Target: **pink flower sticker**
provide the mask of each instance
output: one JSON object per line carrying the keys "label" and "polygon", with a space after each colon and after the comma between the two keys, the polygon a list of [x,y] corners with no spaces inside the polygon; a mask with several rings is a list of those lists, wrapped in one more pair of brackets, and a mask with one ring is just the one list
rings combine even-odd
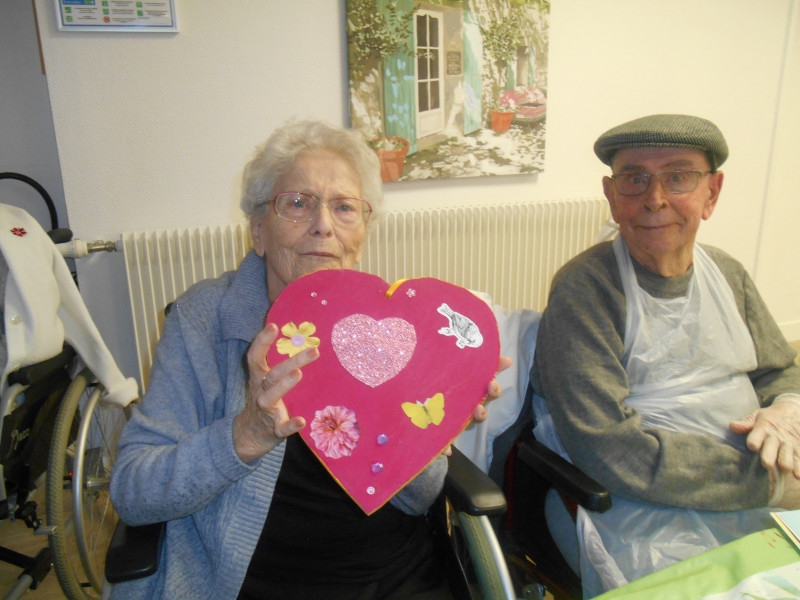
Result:
{"label": "pink flower sticker", "polygon": [[322,451],[325,456],[336,459],[349,456],[357,445],[360,435],[360,429],[356,419],[355,412],[343,406],[329,406],[315,412],[315,417],[311,424],[311,435],[318,450]]}
{"label": "pink flower sticker", "polygon": [[15,227],[10,230],[12,234],[19,237],[23,237],[27,235],[27,231],[23,228],[19,227]]}

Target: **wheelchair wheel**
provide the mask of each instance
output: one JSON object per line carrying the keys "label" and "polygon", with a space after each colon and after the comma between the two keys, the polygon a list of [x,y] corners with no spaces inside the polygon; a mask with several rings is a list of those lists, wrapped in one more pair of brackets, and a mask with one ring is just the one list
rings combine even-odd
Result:
{"label": "wheelchair wheel", "polygon": [[125,421],[124,412],[118,407],[99,404],[102,386],[95,386],[81,408],[81,400],[94,378],[88,370],[83,370],[72,382],[61,405],[54,429],[47,474],[47,522],[51,529],[50,540],[54,569],[65,596],[72,600],[97,600],[102,594],[105,554],[118,519],[111,503],[109,486],[111,469],[116,456],[118,438]]}
{"label": "wheelchair wheel", "polygon": [[471,585],[470,595],[474,598],[481,598],[485,600],[509,600],[517,597],[508,571],[506,567],[502,551],[489,518],[485,516],[476,517],[463,512],[458,512],[452,509],[447,512],[449,522],[450,542],[459,557],[459,561],[466,570],[467,580],[476,580],[478,589]]}

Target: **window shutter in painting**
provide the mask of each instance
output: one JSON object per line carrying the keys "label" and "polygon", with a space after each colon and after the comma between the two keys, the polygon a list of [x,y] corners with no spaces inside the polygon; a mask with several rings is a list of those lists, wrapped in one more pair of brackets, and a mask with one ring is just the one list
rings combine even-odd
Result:
{"label": "window shutter in painting", "polygon": [[[406,44],[406,53],[396,53],[384,59],[384,70],[382,74],[384,81],[384,105],[386,128],[386,135],[405,138],[410,141],[409,154],[417,150],[415,125],[416,117],[415,92],[415,70],[413,52],[414,45],[413,28],[409,27],[409,32]],[[397,8],[403,13],[409,11],[413,8],[413,0],[395,0]],[[385,16],[386,0],[379,0],[379,7]]]}
{"label": "window shutter in painting", "polygon": [[463,44],[464,52],[463,67],[464,71],[463,76],[465,96],[464,109],[464,135],[482,128],[482,94],[481,75],[483,44],[477,15],[465,9],[463,15]]}

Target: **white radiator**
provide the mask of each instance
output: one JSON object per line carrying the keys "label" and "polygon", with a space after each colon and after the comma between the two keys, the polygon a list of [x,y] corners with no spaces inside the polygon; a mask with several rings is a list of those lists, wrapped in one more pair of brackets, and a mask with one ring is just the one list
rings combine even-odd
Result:
{"label": "white radiator", "polygon": [[142,391],[146,389],[156,343],[161,334],[166,306],[192,285],[201,280],[217,276],[226,271],[236,268],[252,245],[248,226],[243,224],[206,228],[182,229],[135,232],[122,234],[122,243],[125,261]]}
{"label": "white radiator", "polygon": [[[359,269],[379,276],[390,283],[403,278],[430,276],[490,294],[495,302],[509,309],[525,308],[544,309],[550,280],[557,269],[574,255],[591,245],[609,213],[605,198],[560,201],[390,212],[372,227]],[[154,349],[162,328],[165,307],[193,283],[235,268],[251,246],[249,228],[241,224],[221,227],[137,232],[122,235],[142,387],[146,389]]]}

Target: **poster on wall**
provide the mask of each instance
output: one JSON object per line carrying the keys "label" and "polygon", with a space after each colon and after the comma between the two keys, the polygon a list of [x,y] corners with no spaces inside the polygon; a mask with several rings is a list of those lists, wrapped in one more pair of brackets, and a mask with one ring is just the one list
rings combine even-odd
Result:
{"label": "poster on wall", "polygon": [[346,0],[350,114],[351,126],[362,131],[381,159],[382,180],[392,181],[539,173],[544,167],[547,102],[547,69],[550,3],[545,0]]}
{"label": "poster on wall", "polygon": [[178,32],[174,0],[54,0],[59,31],[148,32]]}

